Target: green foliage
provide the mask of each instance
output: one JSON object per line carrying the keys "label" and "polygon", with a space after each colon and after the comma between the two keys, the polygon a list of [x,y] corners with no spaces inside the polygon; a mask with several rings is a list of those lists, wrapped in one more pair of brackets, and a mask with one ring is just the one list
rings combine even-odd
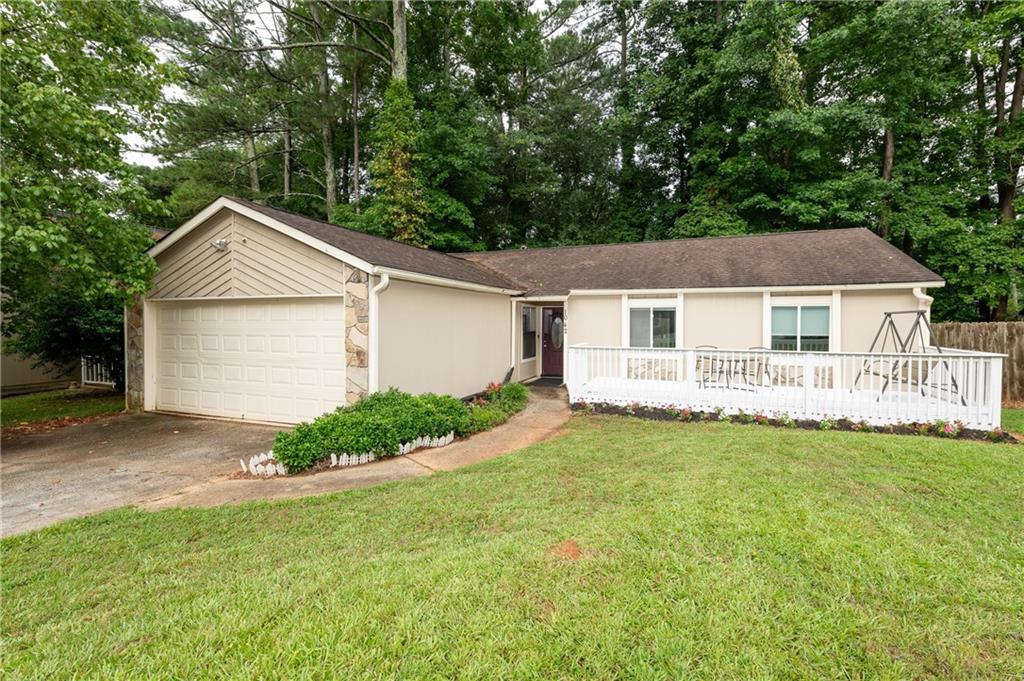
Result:
{"label": "green foliage", "polygon": [[484,405],[471,405],[469,412],[469,421],[467,427],[467,433],[475,433],[488,430],[507,421],[508,416],[504,410],[498,404],[486,404]]}
{"label": "green foliage", "polygon": [[[4,336],[24,335],[15,342],[18,350],[61,364],[72,354],[99,355],[118,354],[112,317],[120,314],[121,306],[148,290],[155,263],[144,252],[151,243],[149,232],[136,216],[160,211],[140,183],[132,167],[122,160],[126,135],[147,133],[157,118],[155,110],[168,69],[159,65],[145,38],[153,23],[140,2],[128,0],[98,0],[86,3],[56,0],[6,3],[0,9],[0,57],[4,72],[4,91],[0,103],[0,126],[4,131],[4,161],[0,170],[0,239],[4,245],[0,271],[4,301]],[[83,313],[90,318],[78,321],[63,316]]]}
{"label": "green foliage", "polygon": [[374,453],[378,458],[398,455],[400,445],[424,437],[442,437],[451,433],[462,436],[488,429],[505,421],[509,416],[525,407],[530,390],[520,384],[507,384],[497,391],[489,405],[469,407],[457,398],[429,393],[413,396],[393,388],[370,395],[356,404],[319,417],[309,423],[300,424],[292,432],[280,431],[276,436],[273,450],[276,459],[292,473],[303,470],[332,454],[355,454]]}
{"label": "green foliage", "polygon": [[78,366],[83,356],[103,365],[114,378],[117,389],[124,390],[124,316],[119,302],[113,294],[88,295],[83,287],[69,285],[72,280],[58,280],[52,287],[41,290],[30,297],[32,309],[27,311],[24,306],[14,306],[13,312],[5,303],[4,332],[9,338],[5,345],[7,349],[57,366]]}
{"label": "green foliage", "polygon": [[[1012,88],[1024,57],[1017,43],[1024,21],[1021,3],[882,2],[878,3],[683,2],[626,0],[613,2],[502,3],[418,2],[408,5],[408,84],[390,82],[387,61],[375,59],[381,37],[353,27],[333,3],[297,2],[263,17],[294,50],[245,52],[268,39],[252,26],[246,3],[202,3],[208,21],[169,17],[160,25],[176,65],[189,73],[186,98],[166,104],[161,149],[169,166],[147,173],[146,189],[166,202],[179,222],[221,192],[255,196],[279,206],[420,246],[454,251],[867,226],[940,274],[949,284],[935,291],[934,319],[1012,318],[1021,314],[1019,292],[1024,286],[1024,227],[1016,217],[1024,143],[1024,118],[1014,112]],[[390,6],[358,0],[343,6],[365,18],[361,26],[384,27]],[[887,136],[894,141],[891,169],[883,175]],[[353,111],[352,85],[358,79],[361,104]],[[327,206],[328,189],[337,193],[337,205]],[[283,189],[285,166],[290,169],[290,190]],[[337,47],[310,47],[322,39]]]}
{"label": "green foliage", "polygon": [[147,290],[154,265],[143,252],[149,242],[148,231],[127,213],[151,204],[129,166],[120,159],[126,145],[121,136],[145,131],[165,78],[143,39],[150,23],[139,2],[109,0],[85,3],[48,0],[44,2],[15,2],[0,9],[5,88],[0,107],[0,123],[5,131],[4,162],[0,176],[4,252],[3,265],[4,290],[17,306],[21,297],[47,285],[54,276],[77,275],[89,294],[110,294],[124,301]]}
{"label": "green foliage", "polygon": [[423,187],[415,168],[417,153],[415,147],[417,134],[412,95],[404,81],[392,80],[385,91],[382,111],[375,121],[374,142],[377,152],[369,166],[373,188],[378,192],[375,200],[367,211],[366,224],[371,231],[412,245],[426,247],[429,242],[426,226],[427,203],[423,196]]}

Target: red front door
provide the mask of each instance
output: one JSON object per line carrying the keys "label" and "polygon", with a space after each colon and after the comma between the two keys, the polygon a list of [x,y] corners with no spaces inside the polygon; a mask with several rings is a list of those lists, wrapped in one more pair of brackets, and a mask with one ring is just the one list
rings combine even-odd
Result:
{"label": "red front door", "polygon": [[543,307],[542,312],[542,359],[541,374],[545,376],[563,376],[564,316],[563,307]]}

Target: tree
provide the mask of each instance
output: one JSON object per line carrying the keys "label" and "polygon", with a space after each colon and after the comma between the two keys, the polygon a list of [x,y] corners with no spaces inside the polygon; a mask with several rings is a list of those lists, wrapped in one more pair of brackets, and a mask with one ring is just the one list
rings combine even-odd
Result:
{"label": "tree", "polygon": [[370,231],[416,246],[427,247],[430,238],[425,229],[427,205],[423,198],[422,186],[414,168],[415,160],[416,125],[413,108],[413,99],[405,80],[393,78],[385,92],[382,113],[377,117],[374,138],[377,151],[369,167],[372,185],[378,194],[366,213],[364,223]]}
{"label": "tree", "polygon": [[[5,86],[0,108],[0,123],[4,132],[4,160],[0,175],[0,238],[3,244],[2,279],[4,337],[19,351],[62,363],[68,352],[105,357],[111,341],[88,341],[98,336],[65,334],[67,318],[54,312],[56,304],[81,311],[93,307],[120,313],[120,307],[148,290],[154,265],[144,251],[151,242],[149,232],[136,216],[157,212],[157,206],[146,193],[132,167],[122,160],[126,134],[144,134],[156,120],[155,106],[167,74],[143,39],[152,29],[151,19],[138,1],[108,0],[86,3],[58,0],[7,3],[0,8],[0,30]],[[49,338],[65,338],[80,345],[57,349]],[[88,321],[94,327],[106,325],[120,334],[120,321]]]}

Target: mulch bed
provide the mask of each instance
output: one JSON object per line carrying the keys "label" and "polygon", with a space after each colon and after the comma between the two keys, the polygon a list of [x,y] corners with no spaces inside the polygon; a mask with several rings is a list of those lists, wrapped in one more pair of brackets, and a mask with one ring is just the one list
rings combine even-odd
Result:
{"label": "mulch bed", "polygon": [[593,413],[636,417],[660,421],[699,422],[721,421],[741,424],[758,425],[819,431],[828,430],[920,436],[941,437],[945,439],[960,439],[1017,444],[1021,441],[1007,431],[996,432],[964,428],[954,437],[938,435],[933,429],[933,424],[904,423],[881,426],[874,426],[845,419],[831,420],[831,427],[823,428],[822,421],[802,419],[785,420],[760,414],[746,414],[732,415],[716,412],[704,412],[694,411],[686,414],[678,410],[641,406],[626,406],[604,403],[573,403],[570,408],[576,413]]}

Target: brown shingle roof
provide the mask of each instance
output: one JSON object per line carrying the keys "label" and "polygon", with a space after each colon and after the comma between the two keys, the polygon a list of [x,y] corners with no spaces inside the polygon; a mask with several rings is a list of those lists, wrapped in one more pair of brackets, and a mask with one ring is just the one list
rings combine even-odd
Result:
{"label": "brown shingle roof", "polygon": [[457,254],[460,258],[483,265],[516,283],[530,295],[566,295],[570,290],[601,289],[649,289],[839,285],[924,282],[941,282],[942,278],[867,229],[852,228],[812,231],[616,244],[561,247]]}
{"label": "brown shingle roof", "polygon": [[236,202],[375,265],[471,283],[507,289],[518,289],[518,286],[485,267],[465,259],[454,257],[440,252],[423,249],[362,232],[348,229],[236,197],[226,197]]}
{"label": "brown shingle roof", "polygon": [[855,228],[614,244],[558,247],[450,254],[426,250],[238,198],[230,199],[375,265],[483,285],[524,291],[532,296],[565,295],[571,290],[620,289],[652,289],[843,285],[858,284],[941,282],[942,278],[867,229]]}

